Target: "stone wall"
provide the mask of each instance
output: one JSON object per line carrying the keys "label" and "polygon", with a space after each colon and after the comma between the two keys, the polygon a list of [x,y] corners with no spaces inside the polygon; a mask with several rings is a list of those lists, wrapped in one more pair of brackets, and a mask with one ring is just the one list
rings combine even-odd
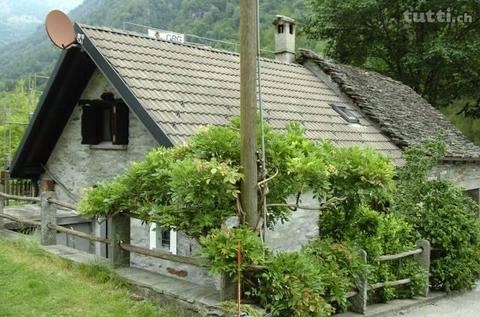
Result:
{"label": "stone wall", "polygon": [[[269,230],[267,233],[267,243],[273,252],[284,251],[297,251],[311,239],[317,237],[319,233],[319,212],[310,210],[299,209],[296,211],[292,212],[291,219],[284,223],[280,223],[276,224],[273,231]],[[317,199],[313,197],[313,193],[309,193],[302,195],[300,206],[319,207],[319,203]],[[294,204],[297,197],[291,197],[287,203]]]}
{"label": "stone wall", "polygon": [[[195,283],[201,285],[207,285],[218,289],[220,286],[219,280],[210,276],[207,269],[187,264],[181,264],[161,259],[132,254],[131,259],[131,265],[143,269]],[[148,225],[142,224],[140,220],[132,219],[131,236],[131,244],[145,248],[150,248],[150,230]],[[184,256],[192,256],[197,255],[198,248],[197,243],[182,233],[177,233],[177,254]]]}
{"label": "stone wall", "polygon": [[432,172],[431,176],[440,179],[447,179],[452,181],[462,187],[466,190],[472,190],[480,188],[480,163],[470,162],[445,162],[440,165]]}
{"label": "stone wall", "polygon": [[[269,247],[275,252],[282,251],[297,251],[306,243],[311,239],[317,236],[320,229],[318,222],[318,212],[314,211],[298,209],[300,210],[293,212],[292,217],[287,223],[280,223],[275,226],[274,231],[267,232],[267,239]],[[450,162],[441,164],[432,172],[431,177],[442,179],[448,179],[463,187],[468,195],[480,203],[480,195],[478,190],[480,187],[480,164],[472,162]],[[302,195],[302,200],[301,205],[308,206],[318,206],[318,201],[311,194]],[[294,203],[293,197],[288,203]]]}

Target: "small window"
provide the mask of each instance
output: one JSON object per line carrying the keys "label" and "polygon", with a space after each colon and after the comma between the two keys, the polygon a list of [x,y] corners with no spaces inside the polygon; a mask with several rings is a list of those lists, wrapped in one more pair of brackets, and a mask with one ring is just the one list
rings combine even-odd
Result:
{"label": "small window", "polygon": [[290,24],[289,27],[289,32],[290,34],[294,34],[294,25]]}
{"label": "small window", "polygon": [[158,224],[154,223],[150,225],[150,241],[149,245],[150,249],[159,249],[163,250],[168,251],[173,254],[177,254],[177,232],[173,230],[166,229],[162,229]]}
{"label": "small window", "polygon": [[113,107],[111,106],[103,106],[101,110],[99,111],[100,121],[100,125],[101,131],[98,132],[100,132],[99,139],[100,142],[111,142],[113,141],[112,132],[112,113]]}
{"label": "small window", "polygon": [[161,230],[160,239],[161,246],[165,248],[170,248],[171,241],[170,236],[171,238],[171,234],[170,230]]}
{"label": "small window", "polygon": [[82,128],[82,144],[97,145],[101,143],[111,143],[115,145],[127,145],[129,136],[129,108],[120,100],[115,100],[111,94],[103,94],[101,100],[81,100],[80,103],[83,107],[81,122]]}
{"label": "small window", "polygon": [[345,120],[349,123],[359,123],[360,121],[356,114],[348,109],[344,106],[337,105],[335,104],[331,104],[331,107]]}
{"label": "small window", "polygon": [[278,27],[278,33],[280,34],[284,33],[284,25],[283,24],[279,24]]}

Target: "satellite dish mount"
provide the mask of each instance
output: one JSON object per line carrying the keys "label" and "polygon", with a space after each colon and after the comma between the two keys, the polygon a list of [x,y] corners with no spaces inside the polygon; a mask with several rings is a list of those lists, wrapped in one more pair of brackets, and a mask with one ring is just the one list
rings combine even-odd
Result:
{"label": "satellite dish mount", "polygon": [[50,39],[54,45],[62,49],[67,49],[73,45],[77,43],[74,28],[72,23],[66,14],[59,10],[53,10],[47,14],[45,25],[47,33]]}

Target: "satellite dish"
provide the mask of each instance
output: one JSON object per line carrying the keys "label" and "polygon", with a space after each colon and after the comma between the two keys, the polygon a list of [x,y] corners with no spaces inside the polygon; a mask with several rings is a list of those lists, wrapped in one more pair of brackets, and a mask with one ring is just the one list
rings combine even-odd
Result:
{"label": "satellite dish", "polygon": [[76,43],[76,37],[72,22],[70,20],[66,14],[59,10],[54,10],[49,12],[46,18],[45,26],[48,35],[53,44],[61,49],[65,49]]}

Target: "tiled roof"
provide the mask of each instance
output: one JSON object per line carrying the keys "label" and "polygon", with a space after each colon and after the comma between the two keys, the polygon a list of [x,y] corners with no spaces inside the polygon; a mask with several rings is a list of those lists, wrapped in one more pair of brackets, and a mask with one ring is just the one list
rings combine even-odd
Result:
{"label": "tiled roof", "polygon": [[[124,81],[136,97],[173,144],[182,144],[199,130],[207,125],[226,125],[233,116],[239,115],[240,94],[239,89],[239,55],[234,53],[161,41],[137,34],[110,29],[81,25],[81,29]],[[281,63],[263,58],[262,65],[264,104],[268,123],[275,129],[283,129],[288,122],[297,121],[304,125],[307,137],[311,139],[329,139],[341,146],[359,145],[372,147],[388,154],[397,160],[400,156],[400,150],[368,120],[359,111],[360,125],[349,124],[331,108],[330,103],[339,103],[349,107],[348,102],[305,67],[297,64]]]}
{"label": "tiled roof", "polygon": [[447,146],[447,158],[462,160],[480,160],[480,148],[468,140],[441,112],[436,109],[412,89],[402,83],[374,72],[339,64],[319,56],[313,52],[306,50],[301,50],[300,60],[312,60],[335,82],[344,93],[352,99],[361,110],[365,114],[394,142],[400,147],[408,146],[433,137],[438,133],[442,134]]}

